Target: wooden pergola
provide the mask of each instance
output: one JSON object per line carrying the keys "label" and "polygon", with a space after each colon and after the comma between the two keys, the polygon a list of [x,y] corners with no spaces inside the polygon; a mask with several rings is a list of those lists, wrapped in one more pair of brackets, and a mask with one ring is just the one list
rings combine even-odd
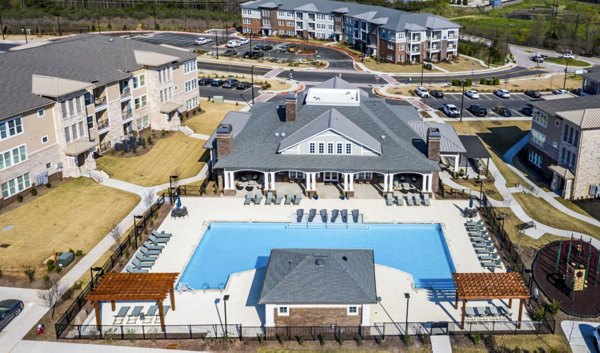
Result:
{"label": "wooden pergola", "polygon": [[464,325],[466,312],[466,304],[468,300],[480,300],[509,299],[508,307],[511,308],[513,299],[520,299],[518,320],[517,327],[520,328],[522,317],[524,301],[530,297],[529,292],[519,273],[514,272],[508,273],[454,273],[453,277],[456,289],[456,297],[455,308],[458,309],[459,300],[463,301],[461,316],[461,329],[464,329]]}
{"label": "wooden pergola", "polygon": [[96,325],[100,331],[102,323],[99,303],[102,301],[110,301],[112,311],[115,311],[115,301],[156,301],[158,306],[161,326],[162,330],[165,330],[163,302],[170,294],[170,299],[171,309],[175,311],[174,286],[178,273],[108,273],[101,277],[99,282],[90,293],[85,298],[94,304],[96,319]]}

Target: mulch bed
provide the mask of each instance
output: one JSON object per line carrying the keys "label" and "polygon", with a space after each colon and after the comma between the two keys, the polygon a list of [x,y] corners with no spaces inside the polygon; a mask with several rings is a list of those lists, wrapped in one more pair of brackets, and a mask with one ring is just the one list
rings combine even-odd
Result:
{"label": "mulch bed", "polygon": [[[570,315],[585,317],[595,317],[600,315],[600,278],[596,278],[596,272],[598,257],[600,253],[597,248],[591,247],[591,256],[590,265],[587,274],[588,287],[582,291],[578,291],[571,295],[571,292],[565,284],[563,277],[566,273],[567,262],[566,262],[569,240],[562,241],[561,259],[558,272],[559,273],[555,273],[556,260],[560,242],[556,241],[547,245],[539,251],[533,264],[533,275],[536,282],[545,295],[551,299],[558,300],[563,311]],[[570,262],[577,262],[586,265],[588,261],[588,255],[589,243],[576,239],[571,247]]]}

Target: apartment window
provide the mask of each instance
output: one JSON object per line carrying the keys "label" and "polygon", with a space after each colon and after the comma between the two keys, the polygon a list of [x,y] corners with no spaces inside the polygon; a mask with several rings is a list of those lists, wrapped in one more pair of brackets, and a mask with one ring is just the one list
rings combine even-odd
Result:
{"label": "apartment window", "polygon": [[529,162],[530,162],[541,169],[542,161],[541,156],[534,151],[533,150],[529,150],[528,157]]}
{"label": "apartment window", "polygon": [[185,82],[185,91],[188,92],[197,89],[197,79],[195,78],[191,80]]}
{"label": "apartment window", "polygon": [[292,179],[301,179],[305,178],[305,176],[303,172],[293,171],[289,171],[289,178]]}
{"label": "apartment window", "polygon": [[533,116],[533,121],[540,125],[544,127],[547,127],[548,120],[548,116],[544,113],[538,110],[535,110]]}
{"label": "apartment window", "polygon": [[88,129],[92,129],[94,126],[94,121],[93,116],[88,116],[87,119],[87,127]]}
{"label": "apartment window", "polygon": [[325,148],[325,144],[323,142],[319,142],[318,146],[319,150],[319,154],[323,154],[325,153],[324,148]]}
{"label": "apartment window", "polygon": [[560,121],[559,120],[555,120],[555,127],[560,127]]}
{"label": "apartment window", "polygon": [[558,148],[558,143],[555,141],[553,141],[552,144],[553,148]]}
{"label": "apartment window", "polygon": [[140,118],[136,119],[135,123],[136,125],[136,130],[139,130],[137,131],[147,128],[149,125],[149,119],[147,115]]}
{"label": "apartment window", "polygon": [[45,109],[41,108],[43,109],[39,109],[37,112],[37,116],[40,117],[44,117],[45,115]]}
{"label": "apartment window", "polygon": [[31,185],[29,172],[15,178],[2,183],[2,194],[5,199],[18,193],[30,187]]}
{"label": "apartment window", "polygon": [[311,154],[315,154],[316,152],[316,144],[314,142],[310,142],[309,145],[309,153]]}
{"label": "apartment window", "polygon": [[292,27],[294,26],[294,21],[287,21],[287,26]]}
{"label": "apartment window", "polygon": [[398,43],[398,48],[399,50],[403,50],[405,49],[405,45],[404,43],[400,43],[399,45]]}
{"label": "apartment window", "polygon": [[296,25],[297,28],[302,29],[303,27],[303,23],[301,22],[297,22]]}
{"label": "apartment window", "polygon": [[159,83],[163,83],[167,82],[171,80],[171,76],[170,67],[166,67],[166,68],[159,70]]}
{"label": "apartment window", "polygon": [[343,143],[339,143],[339,141],[336,146],[336,153],[339,154],[343,154]]}
{"label": "apartment window", "polygon": [[22,117],[17,117],[6,121],[0,122],[0,141],[8,138],[23,133],[22,121]]}
{"label": "apartment window", "polygon": [[346,143],[346,154],[352,154],[352,144],[350,143]]}
{"label": "apartment window", "polygon": [[283,306],[279,306],[281,307],[278,307],[278,312],[279,316],[288,316],[289,314],[288,307]]}
{"label": "apartment window", "polygon": [[243,18],[243,24],[250,24],[252,23],[252,19],[250,18]]}
{"label": "apartment window", "polygon": [[538,131],[533,129],[531,130],[532,136],[532,141],[540,146],[544,146],[546,136]]}
{"label": "apartment window", "polygon": [[327,146],[327,153],[329,154],[333,154],[334,152],[334,143],[330,142],[329,142]]}
{"label": "apartment window", "polygon": [[49,162],[47,163],[46,164],[46,168],[49,169],[51,168],[51,163]]}
{"label": "apartment window", "polygon": [[143,96],[135,98],[134,101],[134,106],[136,110],[139,109],[144,108],[147,104],[147,97],[148,96],[144,95]]}
{"label": "apartment window", "polygon": [[280,26],[284,26],[285,25],[285,21],[281,20],[278,20],[278,25]]}
{"label": "apartment window", "polygon": [[270,27],[271,26],[270,19],[262,19],[262,25],[266,27]]}
{"label": "apartment window", "polygon": [[133,88],[136,89],[145,86],[145,76],[143,73],[142,75],[136,76],[133,77]]}
{"label": "apartment window", "polygon": [[47,135],[45,137],[44,135],[41,139],[42,144],[44,144],[48,143],[49,139]]}
{"label": "apartment window", "polygon": [[71,126],[71,129],[73,140],[76,140],[78,135],[77,132],[77,128],[76,124],[75,124]]}
{"label": "apartment window", "polygon": [[70,131],[69,127],[65,127],[64,129],[65,137],[66,142],[70,142],[71,138],[70,137]]}
{"label": "apartment window", "polygon": [[252,10],[250,9],[242,9],[243,16],[244,15],[250,15],[252,14]]}
{"label": "apartment window", "polygon": [[358,307],[356,306],[349,306],[347,309],[347,315],[352,315],[350,316],[358,315]]}
{"label": "apartment window", "polygon": [[303,19],[303,13],[301,12],[296,12],[296,18],[299,19]]}
{"label": "apartment window", "polygon": [[160,99],[161,103],[164,103],[170,100],[171,98],[171,89],[169,88],[167,88],[160,91]]}
{"label": "apartment window", "polygon": [[26,145],[22,145],[0,153],[0,170],[3,170],[26,160],[27,158]]}
{"label": "apartment window", "polygon": [[368,180],[372,179],[372,172],[361,172],[356,174],[355,173],[356,178],[362,180]]}
{"label": "apartment window", "polygon": [[268,10],[262,10],[262,17],[269,17],[270,15],[270,11]]}
{"label": "apartment window", "polygon": [[572,144],[576,147],[578,146],[579,135],[579,131],[574,129],[573,128],[574,134],[573,140]]}
{"label": "apartment window", "polygon": [[79,135],[82,137],[86,136],[85,135],[84,123],[82,122],[80,122],[78,123],[79,127]]}

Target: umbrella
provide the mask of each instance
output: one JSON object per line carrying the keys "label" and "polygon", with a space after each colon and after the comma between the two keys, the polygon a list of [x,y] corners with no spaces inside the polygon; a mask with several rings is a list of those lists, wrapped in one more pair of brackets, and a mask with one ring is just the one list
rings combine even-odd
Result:
{"label": "umbrella", "polygon": [[178,190],[177,197],[177,201],[176,205],[177,209],[180,209],[182,205],[181,202],[180,193]]}
{"label": "umbrella", "polygon": [[474,204],[473,200],[473,196],[471,194],[469,204],[469,208],[473,209]]}

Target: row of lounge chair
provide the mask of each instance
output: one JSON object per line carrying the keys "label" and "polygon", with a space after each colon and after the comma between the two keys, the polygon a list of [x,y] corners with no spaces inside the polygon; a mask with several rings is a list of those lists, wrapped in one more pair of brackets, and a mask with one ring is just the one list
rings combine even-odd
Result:
{"label": "row of lounge chair", "polygon": [[[321,223],[341,223],[348,223],[348,210],[346,209],[339,210],[334,208],[331,213],[331,217],[330,218],[327,209],[320,209],[319,214]],[[313,223],[317,215],[317,209],[310,209],[306,218],[306,222]],[[360,219],[360,213],[358,209],[354,209],[351,211],[352,223],[359,223]],[[296,219],[297,223],[302,223],[305,217],[305,213],[304,209],[298,209],[296,212]]]}
{"label": "row of lounge chair", "polygon": [[[265,197],[265,205],[269,205],[273,204],[276,205],[280,205],[284,198],[281,194],[274,194],[273,192],[269,191]],[[263,196],[262,193],[253,194],[249,191],[245,196],[244,205],[248,205],[252,204],[259,205],[262,201]],[[302,198],[302,193],[297,193],[293,195],[291,192],[286,192],[284,204],[287,205],[299,205]]]}
{"label": "row of lounge chair", "polygon": [[131,273],[147,273],[154,266],[155,262],[162,251],[167,242],[171,239],[172,235],[171,233],[153,231],[146,242],[139,248],[131,262],[126,268],[126,272]]}
{"label": "row of lounge chair", "polygon": [[495,268],[500,268],[502,263],[498,252],[486,228],[484,220],[474,221],[469,220],[465,224],[469,237],[480,262],[481,266],[494,272]]}
{"label": "row of lounge chair", "polygon": [[492,305],[493,306],[477,307],[466,307],[465,310],[466,317],[473,318],[477,317],[481,318],[486,317],[491,317],[496,318],[504,316],[504,317],[509,318],[513,315],[512,314],[509,309],[505,306],[496,307]]}
{"label": "row of lounge chair", "polygon": [[[159,314],[159,309],[158,305],[153,305],[148,308],[148,312],[144,313],[144,306],[135,306],[129,314],[130,306],[122,306],[114,317],[113,325],[130,324],[137,324],[140,319],[142,324],[146,324],[159,323],[160,319]],[[163,308],[163,315],[167,316],[166,315],[170,309],[170,305],[164,305]]]}
{"label": "row of lounge chair", "polygon": [[406,204],[409,206],[418,206],[422,205],[426,206],[430,206],[430,200],[428,194],[423,194],[421,195],[412,193],[408,193],[405,198],[402,194],[398,194],[386,193],[386,205],[389,206],[396,204],[399,206],[404,206],[404,201],[406,198]]}

